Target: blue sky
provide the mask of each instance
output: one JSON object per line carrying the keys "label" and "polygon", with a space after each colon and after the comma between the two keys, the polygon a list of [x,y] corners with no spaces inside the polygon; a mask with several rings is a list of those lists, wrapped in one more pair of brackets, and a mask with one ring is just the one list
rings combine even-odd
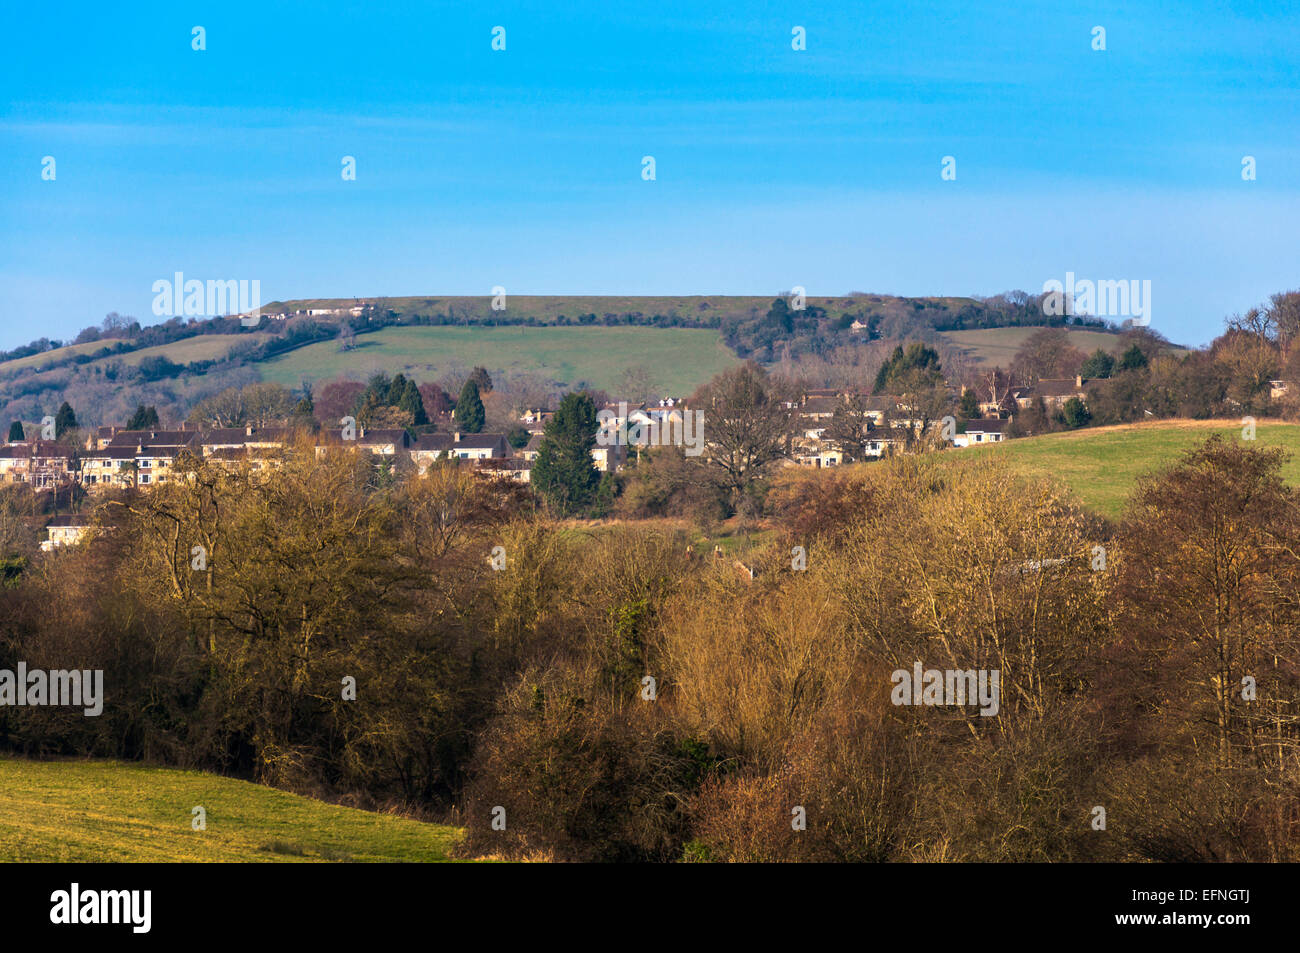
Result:
{"label": "blue sky", "polygon": [[[990,294],[1016,287],[1036,292],[1050,278],[1151,279],[1153,327],[1180,343],[1205,343],[1221,330],[1223,317],[1300,283],[1300,16],[1286,3],[637,3],[226,3],[6,5],[0,26],[0,347],[72,334],[115,310],[151,323],[152,282],[181,270],[190,279],[260,279],[263,301],[299,297],[508,293],[770,294],[801,284],[809,293]],[[356,157],[357,181],[340,178],[342,156]],[[655,156],[657,180],[642,181],[641,156]],[[506,51],[491,51],[491,29],[506,27]],[[806,27],[807,50],[791,50],[792,27]],[[1256,157],[1258,179],[1241,180],[1244,155]],[[940,179],[944,155],[956,157],[957,179]],[[206,29],[206,51],[191,50],[193,26]],[[55,157],[56,180],[41,180],[42,157]],[[1092,28],[1106,28],[1106,51],[1092,50]]]}

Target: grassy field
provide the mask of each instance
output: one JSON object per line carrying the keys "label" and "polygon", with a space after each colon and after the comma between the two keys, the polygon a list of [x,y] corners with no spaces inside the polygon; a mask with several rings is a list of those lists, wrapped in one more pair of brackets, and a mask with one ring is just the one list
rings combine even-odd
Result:
{"label": "grassy field", "polygon": [[[990,367],[998,366],[1009,368],[1016,353],[1026,340],[1042,328],[992,328],[976,330],[941,332],[940,336],[953,345],[964,349],[973,362]],[[1069,329],[1067,333],[1073,346],[1090,355],[1099,348],[1116,355],[1121,349],[1121,338],[1115,334],[1083,329]]]}
{"label": "grassy field", "polygon": [[[1172,465],[1183,452],[1216,432],[1231,440],[1241,439],[1241,420],[1225,421],[1167,420],[1131,425],[1089,429],[1014,440],[1003,444],[953,451],[963,457],[972,454],[983,454],[1007,461],[1030,472],[1044,475],[1067,485],[1085,506],[1110,518],[1119,516],[1140,475]],[[1294,455],[1284,467],[1284,476],[1292,485],[1300,485],[1300,425],[1264,420],[1257,422],[1256,447],[1281,447]]]}
{"label": "grassy field", "polygon": [[[243,334],[220,334],[200,335],[175,342],[102,358],[90,363],[118,360],[128,365],[135,365],[149,357],[161,356],[177,364],[223,358],[236,342],[259,343],[270,335],[260,332]],[[0,374],[33,367],[40,368],[70,356],[93,353],[113,345],[113,341],[99,341],[76,345],[72,345],[0,364]]]}
{"label": "grassy field", "polygon": [[223,358],[234,344],[243,342],[259,344],[271,335],[264,333],[254,332],[245,334],[217,334],[201,335],[168,344],[145,348],[119,356],[120,360],[129,365],[136,365],[146,358],[161,356],[174,363],[181,364]]}
{"label": "grassy field", "polygon": [[4,373],[21,370],[28,368],[42,368],[54,362],[73,356],[90,353],[112,346],[113,341],[97,341],[75,345],[71,345],[37,354],[0,363],[0,372]]}
{"label": "grassy field", "polygon": [[[443,861],[460,833],[454,828],[332,805],[253,784],[208,774],[107,761],[38,762],[0,756],[0,862],[216,862]],[[192,810],[197,805],[206,809],[206,831],[191,830]]]}
{"label": "grassy field", "polygon": [[685,395],[737,361],[715,330],[635,327],[442,327],[392,327],[358,337],[356,349],[341,353],[333,340],[314,344],[259,365],[263,379],[296,388],[302,380],[325,381],[345,373],[361,378],[377,371],[402,372],[422,382],[435,379],[452,367],[486,366],[490,372],[537,371],[568,385],[583,381],[614,392],[626,368],[642,365],[650,371],[656,386],[667,393]]}

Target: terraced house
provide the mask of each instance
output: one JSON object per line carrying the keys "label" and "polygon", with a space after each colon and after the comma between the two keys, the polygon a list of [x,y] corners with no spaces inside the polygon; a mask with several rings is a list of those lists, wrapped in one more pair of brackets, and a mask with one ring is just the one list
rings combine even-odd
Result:
{"label": "terraced house", "polygon": [[101,490],[112,487],[154,486],[174,479],[176,460],[183,453],[200,454],[199,431],[188,429],[175,430],[118,431],[103,449],[85,451],[80,457],[79,474],[81,483],[91,490]]}
{"label": "terraced house", "polygon": [[251,426],[241,428],[221,428],[202,432],[198,440],[199,447],[205,459],[215,464],[232,469],[246,467],[252,471],[261,471],[275,467],[280,461],[284,448],[293,438],[292,428],[274,427],[257,429]]}
{"label": "terraced house", "polygon": [[1086,398],[1083,377],[1077,376],[1073,378],[1054,379],[1042,378],[1030,387],[1018,389],[1013,397],[1020,408],[1029,408],[1038,400],[1042,400],[1044,406],[1049,412],[1060,408],[1070,399],[1076,397],[1082,400]]}
{"label": "terraced house", "polygon": [[474,434],[455,432],[423,434],[407,448],[420,473],[425,472],[431,463],[440,459],[458,459],[476,461],[506,459],[512,455],[504,433],[482,433]]}
{"label": "terraced house", "polygon": [[35,440],[28,442],[18,442],[0,448],[0,483],[24,483],[38,489],[52,489],[72,483],[74,476],[71,455],[67,448],[53,441]]}

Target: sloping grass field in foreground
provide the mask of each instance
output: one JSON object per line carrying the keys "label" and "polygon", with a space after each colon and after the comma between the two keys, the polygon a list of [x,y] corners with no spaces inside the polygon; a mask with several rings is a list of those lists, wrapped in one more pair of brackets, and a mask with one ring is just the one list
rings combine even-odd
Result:
{"label": "sloping grass field in foreground", "polygon": [[[1242,438],[1241,420],[1182,420],[1156,421],[1074,431],[1013,440],[1006,443],[946,452],[964,458],[969,454],[986,455],[1007,462],[1028,473],[1064,483],[1084,506],[1109,518],[1118,518],[1142,474],[1169,468],[1188,450],[1215,432],[1234,442]],[[1284,465],[1283,476],[1290,485],[1300,485],[1300,425],[1261,418],[1257,420],[1255,447],[1279,447],[1293,455]]]}
{"label": "sloping grass field in foreground", "polygon": [[[36,761],[0,756],[0,862],[106,862],[445,861],[460,832],[457,828],[329,804],[239,780],[204,773],[110,761]],[[192,830],[193,808],[200,805],[206,810],[206,830]]]}

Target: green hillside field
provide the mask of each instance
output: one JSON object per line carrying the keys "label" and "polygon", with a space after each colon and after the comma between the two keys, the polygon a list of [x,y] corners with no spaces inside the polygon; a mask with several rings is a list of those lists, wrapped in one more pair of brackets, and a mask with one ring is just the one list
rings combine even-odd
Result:
{"label": "green hillside field", "polygon": [[241,334],[212,334],[195,336],[168,344],[145,348],[115,357],[126,365],[136,365],[146,359],[159,356],[177,364],[186,364],[198,361],[217,360],[225,357],[236,343],[259,344],[271,335],[262,332]]}
{"label": "green hillside field", "polygon": [[[1242,439],[1242,421],[1161,420],[1138,424],[1096,428],[1012,440],[1002,444],[951,451],[955,458],[982,454],[1004,460],[1018,468],[1065,484],[1084,506],[1112,519],[1119,517],[1140,476],[1172,466],[1183,453],[1215,432],[1232,441]],[[1300,424],[1262,419],[1257,421],[1255,446],[1280,447],[1293,455],[1283,470],[1285,479],[1293,485],[1300,485]]]}
{"label": "green hillside field", "polygon": [[318,342],[258,365],[264,379],[294,388],[304,380],[325,381],[343,374],[361,378],[376,371],[401,372],[420,381],[433,380],[455,365],[465,368],[481,365],[493,372],[535,371],[571,386],[583,380],[598,388],[617,391],[620,378],[629,367],[643,366],[650,371],[656,387],[670,394],[687,394],[739,360],[722,342],[717,330],[637,327],[494,327],[389,327],[377,332],[358,336],[355,349],[343,353],[335,341]]}
{"label": "green hillside field", "polygon": [[[237,343],[260,343],[270,336],[264,332],[252,332],[242,334],[215,334],[199,335],[170,343],[112,355],[87,362],[86,367],[116,361],[133,366],[150,357],[162,357],[176,364],[187,364],[198,361],[223,359]],[[22,358],[0,363],[0,375],[30,368],[41,369],[66,357],[94,353],[116,342],[97,341],[78,345],[71,345]]]}
{"label": "green hillside field", "polygon": [[0,362],[0,373],[9,373],[31,368],[42,369],[48,365],[73,356],[93,353],[116,342],[95,341],[87,343],[66,346],[21,358]]}
{"label": "green hillside field", "polygon": [[[336,806],[247,782],[203,773],[109,761],[36,761],[0,756],[0,862],[320,862],[324,861],[421,862],[447,861],[460,830],[397,816]],[[206,830],[191,829],[194,806],[206,809]]]}
{"label": "green hillside field", "polygon": [[[995,367],[1010,368],[1017,352],[1032,335],[1044,329],[1037,327],[1008,327],[961,331],[940,332],[940,337],[964,351],[969,359],[976,364],[991,368]],[[1100,349],[1116,356],[1123,348],[1123,338],[1115,333],[1087,329],[1069,328],[1067,334],[1072,345],[1088,355]],[[1171,348],[1172,353],[1185,354],[1186,348]]]}

